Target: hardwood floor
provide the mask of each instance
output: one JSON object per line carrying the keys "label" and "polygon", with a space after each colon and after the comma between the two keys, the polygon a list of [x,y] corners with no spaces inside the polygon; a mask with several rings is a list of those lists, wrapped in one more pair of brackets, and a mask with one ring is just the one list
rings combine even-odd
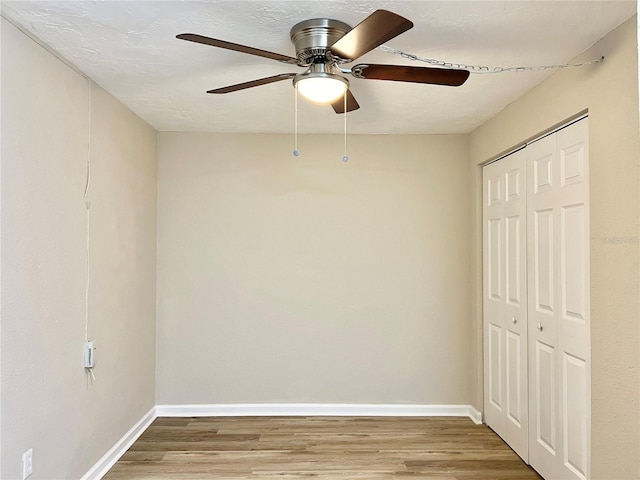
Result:
{"label": "hardwood floor", "polygon": [[158,418],[152,424],[105,476],[103,480],[167,479],[178,480],[213,479],[253,479],[386,480],[390,479],[485,480],[532,480],[541,478],[529,467],[493,432],[484,425],[476,425],[467,418],[433,417],[425,418],[370,417],[207,417],[203,418]]}

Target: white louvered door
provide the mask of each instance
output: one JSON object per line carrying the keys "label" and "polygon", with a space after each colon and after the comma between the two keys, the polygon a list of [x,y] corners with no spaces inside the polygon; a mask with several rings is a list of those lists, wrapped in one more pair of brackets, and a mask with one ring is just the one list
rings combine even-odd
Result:
{"label": "white louvered door", "polygon": [[588,120],[584,119],[529,144],[523,149],[483,168],[483,312],[485,372],[485,420],[515,451],[547,480],[589,479],[590,425],[589,223],[588,186]]}
{"label": "white louvered door", "polygon": [[528,256],[530,408],[531,423],[529,444],[530,464],[548,480],[589,478],[590,399],[589,316],[589,231],[588,186],[588,122],[584,119],[527,146],[528,190]]}
{"label": "white louvered door", "polygon": [[495,431],[527,462],[528,454],[527,333],[526,244],[526,153],[522,150],[483,168],[484,268],[484,282],[485,286],[483,306],[484,313],[485,385],[485,422]]}

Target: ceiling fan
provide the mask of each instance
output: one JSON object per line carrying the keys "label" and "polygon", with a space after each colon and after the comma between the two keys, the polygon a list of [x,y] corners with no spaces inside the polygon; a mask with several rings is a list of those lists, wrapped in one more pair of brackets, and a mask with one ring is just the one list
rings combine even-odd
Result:
{"label": "ceiling fan", "polygon": [[356,78],[454,86],[460,86],[468,79],[469,71],[456,69],[377,64],[359,64],[349,68],[342,68],[343,64],[351,63],[361,56],[413,27],[413,23],[405,18],[387,10],[376,10],[354,28],[340,21],[326,18],[311,19],[298,23],[291,29],[290,36],[296,50],[296,58],[256,48],[190,33],[179,34],[176,38],[184,40],[254,55],[305,68],[304,73],[286,73],[206,91],[213,94],[224,94],[293,78],[293,84],[303,96],[317,103],[330,103],[337,114],[359,109],[359,105],[349,87],[348,74]]}

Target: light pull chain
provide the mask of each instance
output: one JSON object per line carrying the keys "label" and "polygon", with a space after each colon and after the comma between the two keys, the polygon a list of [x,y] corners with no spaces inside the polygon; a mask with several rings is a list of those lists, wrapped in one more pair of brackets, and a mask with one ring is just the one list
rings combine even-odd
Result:
{"label": "light pull chain", "polygon": [[347,154],[347,98],[348,90],[346,90],[344,96],[344,154],[343,159],[342,157],[343,162],[348,162],[349,158]]}
{"label": "light pull chain", "polygon": [[298,88],[297,83],[294,87],[294,124],[295,122],[294,129],[294,146],[293,155],[297,157],[300,153],[298,149]]}

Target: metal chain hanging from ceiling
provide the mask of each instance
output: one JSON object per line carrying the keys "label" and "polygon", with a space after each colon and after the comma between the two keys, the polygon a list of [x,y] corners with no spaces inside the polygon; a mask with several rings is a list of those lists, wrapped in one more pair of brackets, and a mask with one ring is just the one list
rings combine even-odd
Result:
{"label": "metal chain hanging from ceiling", "polygon": [[534,66],[516,66],[506,67],[498,66],[492,67],[480,65],[470,65],[462,63],[455,63],[422,57],[389,47],[385,45],[380,45],[380,50],[389,53],[394,54],[413,61],[421,61],[435,66],[456,69],[468,70],[471,74],[490,74],[512,72],[537,71],[542,71],[554,69],[560,69],[574,67],[581,67],[597,63],[604,62],[604,56],[598,59],[578,63],[574,63]]}

